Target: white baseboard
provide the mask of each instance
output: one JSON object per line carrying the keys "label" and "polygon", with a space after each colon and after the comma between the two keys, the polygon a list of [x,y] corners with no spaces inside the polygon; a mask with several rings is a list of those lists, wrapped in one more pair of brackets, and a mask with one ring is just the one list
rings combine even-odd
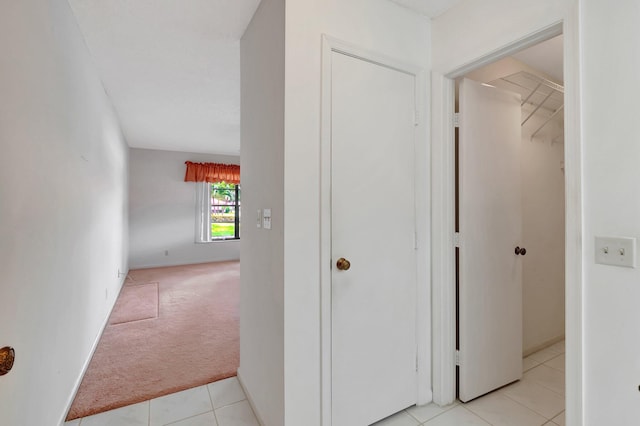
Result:
{"label": "white baseboard", "polygon": [[99,332],[95,340],[94,341],[88,357],[84,364],[80,374],[74,386],[73,391],[69,397],[62,417],[58,422],[58,426],[63,426],[72,404],[75,398],[81,383],[85,375],[91,360],[99,343],[105,329],[108,324],[109,318],[121,291],[125,281],[128,278],[129,268],[123,276],[119,286],[118,295],[114,300],[103,322]]}
{"label": "white baseboard", "polygon": [[131,264],[129,269],[145,269],[166,267],[181,266],[222,262],[237,261],[241,260],[237,257],[231,257],[227,258],[226,257],[222,258],[219,258],[207,260],[190,261],[188,260],[181,260],[173,262],[146,263],[140,264]]}
{"label": "white baseboard", "polygon": [[247,389],[242,378],[241,371],[238,367],[237,373],[237,377],[240,384],[255,415],[260,425],[261,426],[266,426],[266,424],[261,417],[261,416],[254,403],[254,401],[250,393]]}
{"label": "white baseboard", "polygon": [[548,347],[563,340],[565,340],[565,336],[564,334],[551,339],[550,339],[540,344],[538,344],[524,351],[523,352],[523,358]]}

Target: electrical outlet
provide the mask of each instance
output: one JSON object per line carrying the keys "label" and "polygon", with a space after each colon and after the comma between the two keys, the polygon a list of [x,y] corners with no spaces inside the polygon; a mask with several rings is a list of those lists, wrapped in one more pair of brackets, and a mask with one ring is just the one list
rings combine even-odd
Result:
{"label": "electrical outlet", "polygon": [[636,251],[635,249],[636,243],[636,238],[620,237],[595,237],[595,262],[600,264],[636,268]]}

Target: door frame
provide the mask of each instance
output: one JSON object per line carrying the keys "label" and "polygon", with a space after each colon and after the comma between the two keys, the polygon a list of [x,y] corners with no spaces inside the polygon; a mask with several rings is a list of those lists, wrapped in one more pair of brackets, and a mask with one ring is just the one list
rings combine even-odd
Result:
{"label": "door frame", "polygon": [[431,385],[431,358],[430,343],[431,339],[430,250],[430,198],[431,178],[429,173],[430,153],[428,142],[428,115],[426,111],[426,100],[429,89],[426,83],[426,73],[423,68],[354,45],[323,34],[322,39],[322,68],[320,170],[320,285],[321,343],[320,347],[321,367],[321,426],[331,426],[331,389],[332,385],[331,374],[331,296],[331,273],[332,269],[331,248],[331,87],[332,53],[339,53],[412,75],[415,79],[416,120],[414,146],[415,152],[415,207],[417,247],[416,252],[416,280],[417,288],[416,309],[417,377],[416,404],[424,404],[432,400]]}
{"label": "door frame", "polygon": [[455,78],[557,35],[564,33],[565,106],[565,305],[566,365],[566,410],[568,422],[573,425],[583,424],[583,349],[582,230],[582,176],[580,106],[579,17],[577,7],[573,7],[565,18],[549,26],[538,29],[526,36],[513,41],[496,50],[485,52],[472,62],[459,64],[441,72],[433,71],[431,78],[432,114],[432,193],[432,240],[433,396],[435,404],[446,405],[455,401],[455,264],[454,231],[455,194],[454,189],[454,134]]}

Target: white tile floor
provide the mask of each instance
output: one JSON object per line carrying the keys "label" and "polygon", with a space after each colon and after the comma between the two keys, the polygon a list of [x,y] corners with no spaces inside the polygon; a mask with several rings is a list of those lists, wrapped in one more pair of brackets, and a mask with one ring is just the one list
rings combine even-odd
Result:
{"label": "white tile floor", "polygon": [[565,351],[564,340],[529,356],[522,361],[524,374],[522,380],[465,404],[457,402],[447,407],[441,407],[431,404],[419,407],[412,407],[376,423],[372,426],[461,426],[465,425],[492,426],[564,426],[564,394],[565,384],[564,379]]}
{"label": "white tile floor", "polygon": [[176,426],[260,426],[237,379],[231,378],[154,399],[65,423],[65,426],[163,426],[167,425]]}
{"label": "white tile floor", "polygon": [[[475,426],[565,426],[564,411],[564,341],[531,355],[523,360],[524,375],[522,380],[465,404],[457,402],[447,407],[442,407],[432,404],[409,408],[378,422],[374,426]],[[103,413],[65,423],[66,426],[260,426],[236,377],[228,379]]]}

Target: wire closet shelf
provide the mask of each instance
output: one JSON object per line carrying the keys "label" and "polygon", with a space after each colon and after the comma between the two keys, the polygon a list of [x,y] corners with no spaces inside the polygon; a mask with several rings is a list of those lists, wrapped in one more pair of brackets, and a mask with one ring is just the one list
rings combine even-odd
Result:
{"label": "wire closet shelf", "polygon": [[[521,125],[523,126],[536,114],[541,114],[544,118],[543,122],[531,133],[531,141],[535,137],[550,123],[554,120],[562,124],[564,120],[564,87],[554,82],[525,71],[521,71],[492,81],[488,84],[519,93],[522,97],[523,119]],[[561,133],[551,140],[555,142],[563,139],[563,133]]]}

